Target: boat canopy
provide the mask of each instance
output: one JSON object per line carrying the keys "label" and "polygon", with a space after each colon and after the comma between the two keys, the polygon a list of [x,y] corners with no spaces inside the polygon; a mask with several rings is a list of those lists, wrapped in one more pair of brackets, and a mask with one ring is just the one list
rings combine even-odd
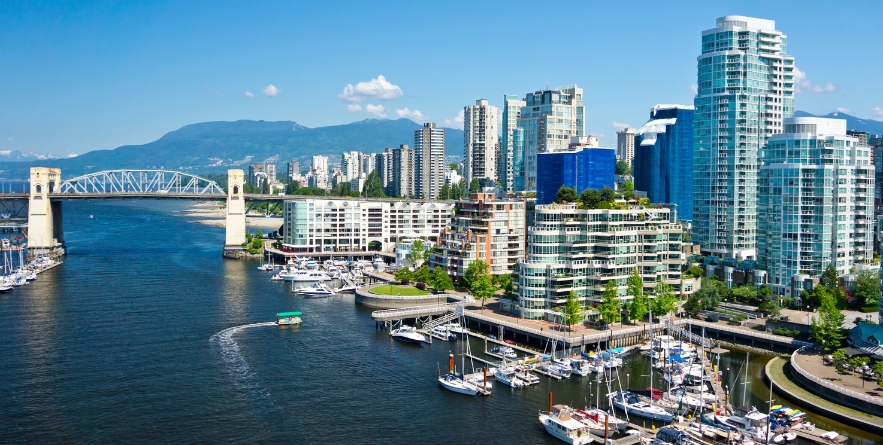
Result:
{"label": "boat canopy", "polygon": [[284,312],[280,313],[277,313],[277,317],[281,318],[286,317],[297,317],[301,316],[302,312]]}

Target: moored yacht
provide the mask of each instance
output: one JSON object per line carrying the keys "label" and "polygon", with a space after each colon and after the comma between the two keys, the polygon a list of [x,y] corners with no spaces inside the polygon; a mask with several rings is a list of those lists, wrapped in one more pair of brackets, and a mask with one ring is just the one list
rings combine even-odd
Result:
{"label": "moored yacht", "polygon": [[669,412],[659,407],[642,401],[635,395],[628,391],[620,391],[608,394],[608,396],[612,405],[624,411],[628,415],[634,415],[654,420],[658,420],[666,422],[671,422],[674,418]]}
{"label": "moored yacht", "polygon": [[495,380],[506,385],[516,388],[520,388],[525,386],[525,382],[518,377],[517,370],[513,367],[509,367],[505,368],[498,368],[494,374]]}
{"label": "moored yacht", "polygon": [[539,367],[544,371],[552,375],[553,375],[565,378],[570,378],[572,374],[572,371],[570,367],[564,367],[560,365],[549,362],[545,362]]}
{"label": "moored yacht", "polygon": [[505,346],[500,346],[494,348],[489,351],[490,353],[502,356],[508,359],[516,359],[517,355],[513,348]]}
{"label": "moored yacht", "polygon": [[425,337],[421,334],[416,331],[416,328],[406,325],[402,325],[400,328],[393,330],[390,334],[394,339],[406,342],[413,343],[422,343],[426,341]]}
{"label": "moored yacht", "polygon": [[551,412],[539,412],[538,419],[543,425],[546,431],[551,435],[566,443],[573,445],[582,445],[592,443],[594,439],[587,426],[572,417],[572,409],[563,405],[554,405]]}
{"label": "moored yacht", "polygon": [[285,281],[302,282],[316,282],[327,281],[331,279],[328,275],[321,271],[315,270],[297,270],[289,273],[283,276],[280,271],[280,275]]}
{"label": "moored yacht", "polygon": [[305,297],[328,297],[333,296],[335,292],[322,283],[318,283],[313,286],[305,287],[294,290],[299,294]]}
{"label": "moored yacht", "polygon": [[435,326],[431,331],[432,334],[436,336],[449,341],[457,339],[457,336],[449,331],[445,326]]}

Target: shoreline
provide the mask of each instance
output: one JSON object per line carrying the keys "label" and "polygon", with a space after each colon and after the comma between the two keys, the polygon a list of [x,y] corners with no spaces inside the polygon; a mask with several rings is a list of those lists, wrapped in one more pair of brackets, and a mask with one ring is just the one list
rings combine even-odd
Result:
{"label": "shoreline", "polygon": [[[196,202],[188,208],[180,211],[178,215],[190,219],[191,223],[206,225],[221,228],[226,228],[226,206],[215,202]],[[277,230],[283,225],[283,218],[279,217],[265,217],[262,215],[246,215],[246,228],[253,227],[259,229],[264,229]]]}

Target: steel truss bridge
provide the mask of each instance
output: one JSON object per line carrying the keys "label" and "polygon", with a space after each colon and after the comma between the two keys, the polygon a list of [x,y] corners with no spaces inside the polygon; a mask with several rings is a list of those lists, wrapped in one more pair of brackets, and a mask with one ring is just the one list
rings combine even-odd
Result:
{"label": "steel truss bridge", "polygon": [[180,172],[163,170],[111,170],[93,173],[69,179],[61,183],[57,190],[50,190],[51,198],[78,197],[150,197],[193,198],[208,197],[217,198],[226,197],[226,193],[216,182],[194,175]]}

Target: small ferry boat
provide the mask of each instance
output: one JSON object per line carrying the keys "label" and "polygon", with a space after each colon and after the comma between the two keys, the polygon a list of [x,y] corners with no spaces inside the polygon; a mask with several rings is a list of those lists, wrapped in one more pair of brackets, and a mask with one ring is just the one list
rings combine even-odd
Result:
{"label": "small ferry boat", "polygon": [[277,325],[300,325],[302,312],[282,312],[277,314]]}
{"label": "small ferry boat", "polygon": [[551,435],[566,443],[573,445],[582,445],[592,443],[594,439],[587,426],[572,417],[572,409],[563,405],[554,405],[551,412],[540,412],[538,417],[547,432]]}

